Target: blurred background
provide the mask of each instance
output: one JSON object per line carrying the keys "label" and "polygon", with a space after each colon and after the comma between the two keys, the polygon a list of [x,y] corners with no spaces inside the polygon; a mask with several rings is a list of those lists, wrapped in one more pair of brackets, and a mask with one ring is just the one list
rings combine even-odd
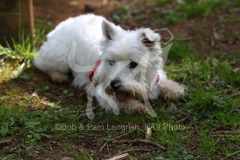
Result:
{"label": "blurred background", "polygon": [[[1,29],[0,33],[1,37],[0,43],[6,46],[6,39],[11,45],[11,36],[16,40],[21,37],[19,30],[23,28],[26,34],[34,35],[45,32],[45,34],[55,27],[60,22],[70,17],[77,16],[81,14],[92,13],[103,16],[126,29],[132,29],[142,27],[147,27],[154,29],[168,28],[173,34],[178,41],[187,41],[191,42],[196,51],[203,55],[216,54],[233,54],[239,49],[240,43],[239,41],[240,37],[240,7],[240,0],[234,0],[230,1],[224,0],[57,0],[59,1],[51,0],[10,0],[1,0],[0,5],[0,23]],[[163,42],[166,41],[171,37],[167,32],[161,32]],[[41,44],[44,39],[39,39],[37,42]]]}

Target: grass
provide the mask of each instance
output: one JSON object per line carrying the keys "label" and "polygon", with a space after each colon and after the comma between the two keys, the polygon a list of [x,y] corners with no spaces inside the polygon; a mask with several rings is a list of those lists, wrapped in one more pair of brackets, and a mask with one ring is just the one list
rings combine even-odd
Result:
{"label": "grass", "polygon": [[[10,138],[11,142],[1,146],[0,155],[0,159],[15,158],[32,159],[36,155],[41,158],[72,157],[76,159],[94,159],[101,158],[105,159],[110,157],[109,152],[115,155],[123,151],[142,148],[151,149],[151,146],[142,144],[125,144],[117,146],[110,142],[100,153],[99,150],[105,142],[117,137],[122,136],[118,139],[144,139],[146,132],[146,126],[152,129],[152,135],[150,140],[166,147],[168,151],[154,150],[143,158],[150,159],[231,159],[240,159],[240,154],[239,150],[240,144],[240,108],[239,91],[240,73],[232,71],[237,67],[228,63],[234,60],[238,62],[240,58],[238,50],[231,56],[219,58],[213,54],[209,55],[202,55],[196,51],[190,42],[186,42],[174,41],[173,45],[168,56],[169,64],[165,68],[170,78],[186,85],[188,89],[187,96],[181,99],[169,101],[161,98],[151,101],[151,103],[157,113],[157,117],[153,118],[148,115],[130,115],[122,113],[117,116],[113,114],[106,113],[100,109],[94,109],[95,115],[94,120],[90,121],[85,114],[86,100],[84,97],[80,98],[81,92],[67,85],[54,84],[49,78],[32,67],[32,60],[39,47],[35,41],[26,40],[19,43],[15,42],[12,49],[0,46],[0,54],[1,58],[0,65],[0,142]],[[185,13],[187,18],[195,17],[198,13],[207,15],[210,8],[199,7],[200,10],[190,9],[189,13]],[[44,39],[46,32],[39,29],[35,38]],[[169,102],[176,104],[178,109],[174,111],[167,110]],[[140,152],[129,152],[133,159],[137,159]],[[203,47],[205,42],[200,34],[197,38],[201,40]],[[159,1],[159,3],[165,3],[165,1]],[[116,130],[116,126],[121,127]]]}
{"label": "grass", "polygon": [[[196,55],[190,43],[175,41],[169,57],[173,62],[165,69],[169,72],[169,77],[185,84],[188,86],[188,96],[181,101],[175,101],[179,108],[176,112],[166,110],[164,106],[167,103],[160,99],[152,102],[158,114],[158,118],[152,118],[148,116],[129,115],[123,114],[116,116],[112,114],[107,114],[98,109],[96,117],[92,124],[97,126],[104,125],[103,129],[89,127],[89,123],[84,112],[84,106],[80,106],[78,111],[68,105],[64,107],[56,108],[47,106],[47,109],[36,109],[30,112],[25,102],[25,98],[31,99],[31,95],[18,95],[18,91],[15,92],[11,91],[0,98],[1,108],[0,113],[1,139],[10,138],[15,142],[38,146],[43,140],[50,139],[59,139],[59,137],[68,137],[69,141],[63,143],[63,147],[68,147],[72,145],[72,141],[81,134],[84,138],[87,135],[92,138],[97,135],[105,135],[97,140],[102,144],[105,138],[111,139],[117,136],[115,130],[110,130],[111,126],[118,125],[136,125],[140,128],[127,130],[120,129],[119,135],[129,132],[130,137],[141,137],[145,132],[146,125],[151,128],[153,132],[151,140],[168,147],[168,152],[155,152],[152,158],[161,159],[161,157],[172,159],[181,157],[182,159],[205,158],[218,156],[225,157],[236,152],[240,142],[239,137],[240,118],[239,99],[233,95],[237,93],[239,89],[240,74],[232,74],[233,68],[226,63],[232,59],[226,59],[222,62],[214,57],[210,57],[204,59]],[[56,88],[55,84],[42,83],[37,90],[38,94],[43,95],[51,90]],[[87,150],[83,150],[80,154],[72,151],[69,155],[78,159],[91,157],[95,154],[90,154]],[[18,87],[22,83],[18,83],[25,71],[8,84],[10,87]],[[22,97],[18,102],[18,106],[11,105],[8,101],[14,101],[14,95]],[[188,120],[183,123],[176,123],[180,118],[185,115],[189,116]],[[9,61],[4,65],[8,67],[16,66],[17,61]],[[21,157],[27,155],[19,150],[19,154],[13,154],[12,157]],[[225,131],[229,132],[228,137],[224,134],[216,135],[214,134],[220,131]],[[61,95],[69,95],[69,89],[63,89]],[[19,55],[20,59],[27,59],[32,56],[28,56],[24,55]],[[193,153],[190,148],[191,145],[197,148],[197,152]],[[5,52],[3,57],[8,59],[10,58]],[[64,105],[60,102],[55,102],[56,105]],[[80,130],[81,125],[85,130]],[[22,136],[21,140],[16,137]],[[2,52],[7,51],[5,47]],[[219,147],[220,144],[226,147]],[[9,77],[8,81],[13,80]]]}
{"label": "grass", "polygon": [[157,3],[161,4],[165,4],[170,2],[170,0],[157,0]]}
{"label": "grass", "polygon": [[[213,10],[214,9],[218,7],[221,7],[227,4],[227,1],[225,0],[213,0],[199,1],[187,0],[183,0],[181,4],[180,2],[177,7],[172,9],[168,9],[162,10],[163,18],[158,22],[162,25],[165,25],[172,24],[185,19],[191,19],[196,17],[199,16],[207,17]],[[234,5],[237,6],[237,2],[234,2]],[[163,1],[158,1],[161,2],[165,2]]]}

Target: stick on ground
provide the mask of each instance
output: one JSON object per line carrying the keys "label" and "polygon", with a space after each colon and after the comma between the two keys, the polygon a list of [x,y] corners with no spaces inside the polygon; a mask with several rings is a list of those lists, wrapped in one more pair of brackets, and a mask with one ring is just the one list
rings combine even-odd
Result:
{"label": "stick on ground", "polygon": [[112,157],[112,158],[106,160],[121,160],[125,159],[129,157],[129,154],[127,153],[120,155]]}
{"label": "stick on ground", "polygon": [[137,139],[133,140],[121,140],[117,141],[117,140],[112,141],[112,143],[118,144],[125,143],[143,143],[151,145],[157,147],[162,150],[164,151],[168,150],[167,149],[159,144],[158,143],[143,139]]}
{"label": "stick on ground", "polygon": [[100,149],[99,152],[101,152],[108,143],[115,140],[128,134],[130,133],[126,133],[126,134],[121,135],[117,137],[106,141]]}

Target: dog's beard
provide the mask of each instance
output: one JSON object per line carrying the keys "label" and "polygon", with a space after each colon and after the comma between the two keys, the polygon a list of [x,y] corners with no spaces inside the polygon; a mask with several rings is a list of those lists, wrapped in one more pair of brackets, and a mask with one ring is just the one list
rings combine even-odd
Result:
{"label": "dog's beard", "polygon": [[123,89],[123,88],[118,90],[114,90],[110,87],[112,86],[108,86],[107,88],[106,86],[105,93],[108,94],[110,96],[115,96],[117,101],[120,102],[124,102],[129,100],[130,99],[141,100],[143,97],[143,95],[139,93],[143,93],[142,92],[130,89]]}

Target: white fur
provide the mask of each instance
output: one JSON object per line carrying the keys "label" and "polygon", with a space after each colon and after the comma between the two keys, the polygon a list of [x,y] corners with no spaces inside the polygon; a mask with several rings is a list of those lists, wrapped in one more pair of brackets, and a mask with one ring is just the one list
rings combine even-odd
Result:
{"label": "white fur", "polygon": [[[107,94],[105,91],[110,86],[110,82],[118,77],[122,82],[121,90],[131,91],[132,95],[139,94],[151,98],[157,98],[161,90],[165,93],[165,97],[172,98],[176,98],[180,95],[184,94],[184,87],[168,79],[163,69],[163,61],[161,57],[160,35],[147,28],[142,28],[131,31],[127,31],[118,26],[116,26],[102,17],[90,14],[68,19],[60,23],[53,31],[48,34],[46,42],[42,45],[38,54],[34,60],[35,66],[44,72],[50,75],[54,81],[62,82],[68,80],[67,73],[72,70],[74,79],[72,83],[75,87],[81,88],[87,91],[87,93],[95,96],[102,107],[108,110],[114,109],[114,101],[117,105],[118,103],[115,96]],[[69,65],[69,54],[72,47],[72,41],[76,42],[76,55],[75,61],[77,65],[82,66],[92,65],[99,59],[101,59],[101,63],[98,67],[93,77],[94,81],[98,84],[94,87],[88,77],[90,70],[83,72],[75,72]],[[135,69],[129,69],[129,63],[132,61],[139,63]],[[160,77],[160,81],[156,83],[157,73]],[[109,60],[114,62],[114,64],[110,65]],[[150,41],[152,46],[148,47]]]}

